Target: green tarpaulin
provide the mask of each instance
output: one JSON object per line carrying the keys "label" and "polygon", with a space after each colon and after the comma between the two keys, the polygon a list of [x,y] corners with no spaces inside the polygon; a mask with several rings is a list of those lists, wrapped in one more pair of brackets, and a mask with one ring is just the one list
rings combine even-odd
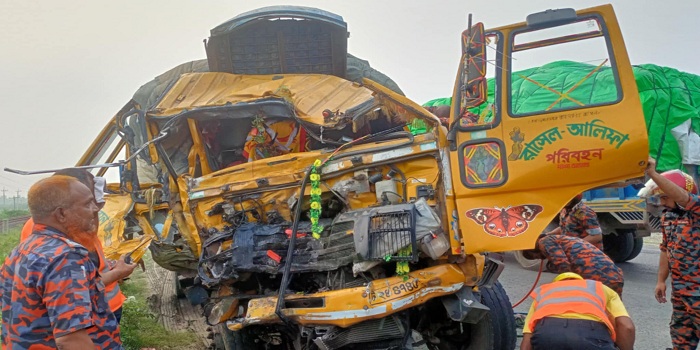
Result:
{"label": "green tarpaulin", "polygon": [[[700,164],[700,76],[682,72],[672,68],[643,63],[633,68],[645,116],[650,144],[650,154],[657,158],[658,170],[683,169],[683,164]],[[513,113],[524,115],[531,113],[541,113],[550,108],[553,110],[581,105],[599,104],[617,101],[617,91],[611,68],[567,61],[558,61],[539,67],[512,73],[512,105]],[[490,106],[493,102],[493,84],[489,81],[488,100],[474,112],[490,120]],[[430,107],[451,104],[451,98],[438,98],[425,103],[424,107]],[[562,98],[561,93],[568,92],[569,97]]]}

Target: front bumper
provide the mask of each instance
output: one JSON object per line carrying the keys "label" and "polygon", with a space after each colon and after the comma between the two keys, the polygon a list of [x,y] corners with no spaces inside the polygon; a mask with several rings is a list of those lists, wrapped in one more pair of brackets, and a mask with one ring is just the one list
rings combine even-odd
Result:
{"label": "front bumper", "polygon": [[[367,320],[383,318],[394,313],[420,305],[433,298],[453,294],[466,285],[467,277],[459,266],[454,264],[444,264],[410,272],[407,278],[397,277],[375,280],[366,286],[304,295],[291,295],[286,297],[282,314],[299,325],[330,325],[342,327],[348,327]],[[237,318],[226,322],[228,328],[233,331],[238,331],[247,326],[265,324],[278,324],[283,322],[275,313],[277,297],[250,299],[245,317]]]}

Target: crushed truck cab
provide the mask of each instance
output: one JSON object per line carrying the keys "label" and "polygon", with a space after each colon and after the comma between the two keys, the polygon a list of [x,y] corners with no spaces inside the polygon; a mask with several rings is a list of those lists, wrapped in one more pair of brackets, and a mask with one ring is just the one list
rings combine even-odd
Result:
{"label": "crushed truck cab", "polygon": [[[278,6],[245,13],[213,29],[207,44],[207,60],[180,65],[145,85],[106,127],[78,164],[86,167],[128,159],[119,163],[119,182],[110,184],[99,230],[107,255],[114,259],[128,253],[138,259],[148,250],[160,266],[176,272],[190,302],[202,305],[208,323],[216,327],[215,346],[227,349],[386,349],[424,342],[425,349],[512,349],[515,343],[513,315],[508,297],[497,279],[503,268],[498,252],[531,248],[536,237],[575,194],[605,184],[640,176],[647,163],[647,139],[639,98],[620,31],[610,5],[576,12],[568,9],[533,14],[524,22],[487,31],[479,23],[462,33],[463,52],[447,124],[405,96],[392,80],[346,52],[347,26],[340,16],[316,9]],[[547,108],[512,104],[524,87],[513,84],[513,73],[543,63],[536,61],[562,46],[561,58],[577,59],[587,72],[580,80],[549,87],[534,71],[518,84],[532,84]],[[602,71],[615,87],[600,100],[587,99]],[[580,50],[591,42],[600,52],[593,65]],[[486,101],[487,91],[496,98]]]}

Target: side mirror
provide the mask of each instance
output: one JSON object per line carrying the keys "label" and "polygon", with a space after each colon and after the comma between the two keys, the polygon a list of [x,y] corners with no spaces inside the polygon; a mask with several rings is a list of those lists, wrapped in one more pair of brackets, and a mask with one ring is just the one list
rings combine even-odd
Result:
{"label": "side mirror", "polygon": [[484,29],[484,25],[480,22],[473,26],[471,24],[471,13],[468,22],[469,29],[463,32],[461,37],[462,45],[462,53],[459,71],[452,101],[452,119],[447,136],[447,140],[451,151],[456,151],[456,140],[457,126],[464,120],[468,120],[468,124],[472,123],[479,118],[468,110],[483,104],[487,98],[486,63],[486,46]]}
{"label": "side mirror", "polygon": [[459,114],[460,118],[466,117],[470,109],[478,106],[485,102],[487,97],[486,66],[486,47],[483,23],[478,23],[462,33],[462,56],[461,63],[462,67],[460,77],[460,110]]}

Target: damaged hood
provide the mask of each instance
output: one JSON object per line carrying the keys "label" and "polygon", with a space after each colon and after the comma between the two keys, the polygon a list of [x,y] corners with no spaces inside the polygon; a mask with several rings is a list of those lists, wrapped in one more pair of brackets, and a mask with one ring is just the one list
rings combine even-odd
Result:
{"label": "damaged hood", "polygon": [[363,85],[330,75],[239,75],[227,73],[210,73],[190,73],[181,75],[177,81],[148,113],[150,117],[165,118],[202,108],[233,105],[241,103],[250,103],[257,100],[272,98],[283,99],[293,105],[297,116],[304,121],[324,127],[337,127],[338,121],[334,118],[324,118],[323,111],[328,110],[342,114],[351,113],[352,110],[364,105],[371,105],[377,94],[392,108],[400,113],[407,113],[425,120],[432,124],[436,125],[440,122],[431,114],[420,106],[397,93],[367,79],[363,79]]}

